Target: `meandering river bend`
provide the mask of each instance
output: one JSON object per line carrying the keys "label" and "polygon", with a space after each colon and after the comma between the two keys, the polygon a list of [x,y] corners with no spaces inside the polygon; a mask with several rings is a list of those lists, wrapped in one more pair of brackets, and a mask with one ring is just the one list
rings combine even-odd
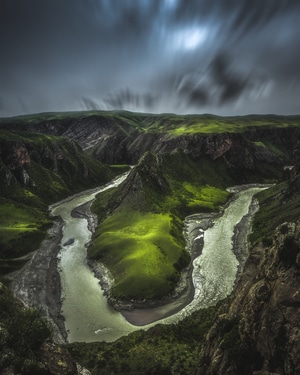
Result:
{"label": "meandering river bend", "polygon": [[[109,306],[97,279],[86,263],[86,245],[91,239],[92,234],[89,229],[87,220],[83,218],[72,217],[71,213],[74,208],[93,200],[96,194],[119,184],[125,179],[125,174],[108,185],[92,192],[84,193],[59,204],[52,206],[52,214],[61,216],[64,221],[63,235],[58,265],[61,279],[62,311],[65,318],[65,325],[68,335],[68,342],[82,341],[86,342],[97,341],[113,341],[124,335],[141,328],[145,329],[156,324],[156,322],[141,327],[129,323],[122,314],[114,310]],[[231,293],[235,282],[239,263],[233,249],[233,239],[234,230],[244,217],[253,215],[255,210],[249,210],[252,204],[253,195],[264,188],[252,186],[245,189],[236,189],[234,198],[224,211],[222,216],[212,218],[213,226],[203,229],[202,221],[204,217],[195,215],[186,219],[186,230],[188,234],[190,244],[198,240],[205,240],[201,255],[194,259],[192,277],[195,289],[194,297],[191,302],[179,311],[168,317],[162,319],[158,322],[167,324],[176,322],[200,308],[207,307],[224,298]],[[160,307],[163,316],[169,307]],[[146,313],[140,310],[139,314]],[[249,231],[244,231],[246,236]]]}

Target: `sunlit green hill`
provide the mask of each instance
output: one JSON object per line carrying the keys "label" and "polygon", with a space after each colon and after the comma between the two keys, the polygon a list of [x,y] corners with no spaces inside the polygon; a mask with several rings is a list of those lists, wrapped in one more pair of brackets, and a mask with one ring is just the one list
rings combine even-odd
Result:
{"label": "sunlit green hill", "polygon": [[76,192],[98,185],[104,184],[119,172],[115,168],[111,168],[102,164],[81,150],[79,146],[65,138],[43,134],[5,130],[0,129],[0,264],[1,274],[6,273],[13,270],[23,264],[27,260],[22,258],[32,251],[37,249],[38,245],[45,236],[51,222],[48,216],[48,205]]}
{"label": "sunlit green hill", "polygon": [[[90,111],[86,112],[46,113],[0,119],[0,267],[2,276],[21,267],[30,257],[30,252],[37,249],[51,223],[47,209],[48,205],[76,192],[104,184],[128,168],[128,163],[133,167],[128,178],[119,186],[99,195],[92,208],[100,220],[88,252],[91,260],[104,262],[113,274],[115,282],[110,295],[116,299],[143,300],[161,298],[173,290],[182,270],[191,260],[186,251],[182,229],[185,216],[197,212],[220,210],[229,197],[226,187],[246,183],[274,183],[273,187],[257,196],[262,206],[253,223],[252,243],[270,247],[275,229],[278,225],[299,219],[299,204],[300,116],[253,115],[238,117],[223,117],[208,115],[145,114],[122,111]],[[205,338],[214,320],[214,315],[222,313],[223,304],[219,313],[216,307],[196,313],[176,326],[156,326],[148,332],[137,332],[110,344],[75,344],[71,346],[72,353],[95,374],[112,374],[115,370],[125,374],[150,373],[196,373],[199,355],[206,347]],[[34,334],[45,327],[35,312],[21,308],[3,288],[0,296],[5,303],[5,310],[12,306],[11,317],[2,314],[0,336],[3,358],[13,351],[11,365],[19,372],[29,368],[45,372],[40,345],[52,345],[48,334],[40,341],[34,338],[33,345],[25,345],[23,352],[19,340],[13,345],[15,332],[13,324],[22,331],[20,341],[25,337],[27,324],[34,322]],[[229,346],[229,356],[233,366],[245,356],[244,348],[250,343],[238,331],[237,319],[220,324],[219,340]],[[292,237],[288,239],[280,251],[279,266],[297,276],[298,246]],[[0,373],[8,364],[0,360]],[[31,359],[27,361],[28,352]]]}

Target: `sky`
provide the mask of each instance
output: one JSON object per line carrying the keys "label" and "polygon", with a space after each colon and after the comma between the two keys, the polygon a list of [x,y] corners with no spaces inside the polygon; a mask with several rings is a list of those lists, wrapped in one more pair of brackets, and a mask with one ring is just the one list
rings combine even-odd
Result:
{"label": "sky", "polygon": [[210,113],[222,115],[242,115],[251,113],[300,114],[300,0],[0,0],[0,118],[31,113],[64,111],[125,109],[131,111],[155,113]]}

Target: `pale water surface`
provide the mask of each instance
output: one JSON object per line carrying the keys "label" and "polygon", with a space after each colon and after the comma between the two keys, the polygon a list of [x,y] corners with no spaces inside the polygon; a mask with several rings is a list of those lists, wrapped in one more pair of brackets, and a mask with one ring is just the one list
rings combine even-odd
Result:
{"label": "pale water surface", "polygon": [[[80,218],[73,218],[70,214],[73,208],[91,200],[99,193],[122,182],[127,177],[124,175],[108,185],[94,192],[79,196],[58,205],[52,209],[52,214],[61,216],[65,222],[62,243],[63,245],[69,238],[74,238],[74,243],[67,246],[62,246],[59,256],[59,269],[61,278],[63,302],[62,307],[69,342],[82,341],[86,342],[97,341],[113,341],[135,330],[148,328],[158,322],[141,327],[133,325],[127,322],[124,317],[109,306],[97,279],[87,265],[86,258],[87,253],[85,245],[91,240],[91,233],[87,227],[87,220]],[[253,195],[263,188],[252,187],[237,193],[236,198],[224,211],[224,215],[216,219],[213,227],[208,229],[204,233],[204,244],[202,255],[194,260],[193,280],[195,288],[195,295],[193,301],[177,313],[167,318],[161,319],[158,323],[174,323],[200,308],[211,306],[231,293],[236,277],[238,262],[232,250],[232,239],[234,227],[248,211]]]}

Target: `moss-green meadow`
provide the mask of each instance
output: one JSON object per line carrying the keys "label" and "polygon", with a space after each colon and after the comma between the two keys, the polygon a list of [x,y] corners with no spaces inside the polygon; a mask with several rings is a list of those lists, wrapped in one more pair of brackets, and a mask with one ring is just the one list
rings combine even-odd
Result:
{"label": "moss-green meadow", "polygon": [[[172,291],[179,280],[181,270],[189,264],[190,257],[185,247],[186,246],[183,234],[184,225],[183,221],[186,215],[198,212],[217,210],[226,202],[230,194],[225,189],[207,185],[202,185],[203,175],[196,175],[192,178],[193,182],[187,182],[187,175],[193,176],[195,171],[191,162],[190,169],[185,168],[185,174],[175,179],[176,170],[165,172],[166,183],[169,187],[162,196],[148,178],[143,188],[144,198],[140,203],[140,210],[135,201],[135,194],[131,194],[129,203],[121,205],[109,217],[101,216],[118,198],[123,188],[116,188],[99,195],[92,206],[93,211],[103,218],[95,233],[92,246],[88,250],[89,256],[104,263],[112,273],[115,281],[111,292],[114,297],[126,299],[136,298],[141,299],[150,299],[163,297]],[[145,176],[143,168],[139,178]],[[142,160],[140,164],[148,163]],[[149,159],[155,163],[155,159]],[[137,168],[138,173],[141,168]]]}
{"label": "moss-green meadow", "polygon": [[172,228],[175,224],[172,215],[168,214],[141,213],[135,210],[127,210],[118,211],[112,216],[107,218],[97,230],[93,246],[90,251],[90,255],[104,261],[112,273],[115,280],[113,291],[114,297],[127,298],[133,297],[138,298],[154,298],[163,296],[167,294],[172,290],[174,279],[178,281],[179,275],[176,265],[182,255],[182,244],[176,238],[172,236]]}

